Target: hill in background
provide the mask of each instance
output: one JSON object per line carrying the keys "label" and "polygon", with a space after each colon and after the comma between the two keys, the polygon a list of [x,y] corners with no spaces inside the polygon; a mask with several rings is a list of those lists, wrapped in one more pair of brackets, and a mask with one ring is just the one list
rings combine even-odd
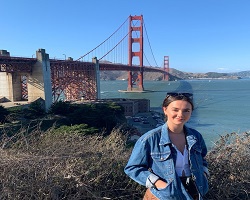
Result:
{"label": "hill in background", "polygon": [[[169,72],[170,74],[169,79],[170,77],[170,81],[178,80],[197,79],[233,79],[250,78],[250,71],[245,71],[234,73],[220,73],[216,72],[198,73],[184,72],[177,70],[173,68],[170,68]],[[103,80],[127,80],[128,75],[128,71],[101,71],[100,76],[102,81]],[[158,81],[162,80],[163,76],[161,73],[155,72],[144,72],[144,80],[154,80]]]}

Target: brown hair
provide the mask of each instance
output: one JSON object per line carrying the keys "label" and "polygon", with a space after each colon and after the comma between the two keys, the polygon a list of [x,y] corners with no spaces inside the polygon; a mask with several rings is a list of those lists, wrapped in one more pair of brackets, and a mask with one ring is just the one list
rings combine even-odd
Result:
{"label": "brown hair", "polygon": [[181,100],[186,101],[190,103],[192,107],[192,110],[194,110],[193,97],[192,99],[193,95],[194,94],[188,93],[167,93],[167,95],[164,100],[162,106],[162,107],[166,107],[172,102],[177,100]]}

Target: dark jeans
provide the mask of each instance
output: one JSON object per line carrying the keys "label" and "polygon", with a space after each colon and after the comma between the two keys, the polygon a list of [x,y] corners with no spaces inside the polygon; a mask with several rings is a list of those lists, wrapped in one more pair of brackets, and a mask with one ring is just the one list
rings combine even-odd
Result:
{"label": "dark jeans", "polygon": [[197,188],[194,181],[193,181],[191,177],[180,177],[181,180],[187,192],[191,195],[194,200],[198,200],[199,198],[199,194],[197,190]]}
{"label": "dark jeans", "polygon": [[[191,177],[180,177],[181,180],[186,190],[191,196],[194,200],[198,200],[199,199],[199,195],[195,184]],[[143,200],[160,200],[152,194],[149,188],[148,188],[145,193],[145,194],[143,198]]]}

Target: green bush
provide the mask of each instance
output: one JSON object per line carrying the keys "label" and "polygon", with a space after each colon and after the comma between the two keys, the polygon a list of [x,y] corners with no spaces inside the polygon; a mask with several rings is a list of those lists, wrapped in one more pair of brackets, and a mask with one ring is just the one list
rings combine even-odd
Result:
{"label": "green bush", "polygon": [[9,114],[8,110],[1,105],[0,106],[0,123],[4,123],[4,121],[5,121],[8,114]]}
{"label": "green bush", "polygon": [[118,124],[124,123],[126,120],[124,114],[124,108],[121,106],[114,103],[99,103],[77,104],[71,104],[67,102],[58,102],[53,104],[50,110],[50,113],[55,114],[59,114],[65,116],[68,120],[69,124],[75,125],[76,124],[88,124],[89,127],[93,127],[105,130],[108,135],[112,129]]}
{"label": "green bush", "polygon": [[71,133],[82,135],[89,134],[93,134],[98,132],[98,129],[94,128],[95,127],[90,127],[86,124],[80,124],[78,125],[68,126],[64,125],[59,127],[60,128],[56,128],[53,132],[55,134],[73,134]]}
{"label": "green bush", "polygon": [[59,101],[54,103],[53,103],[50,109],[49,108],[49,113],[57,115],[63,115],[65,116],[71,112],[70,109],[71,107],[70,102],[67,102]]}
{"label": "green bush", "polygon": [[41,117],[42,117],[46,114],[45,112],[45,108],[42,102],[40,101],[35,101],[31,103],[28,108],[24,108],[23,111],[23,116],[28,119],[35,119]]}

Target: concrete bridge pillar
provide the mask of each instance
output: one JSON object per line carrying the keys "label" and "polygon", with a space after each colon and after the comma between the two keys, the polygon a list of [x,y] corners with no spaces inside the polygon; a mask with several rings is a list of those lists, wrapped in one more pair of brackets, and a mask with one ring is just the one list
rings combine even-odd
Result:
{"label": "concrete bridge pillar", "polygon": [[52,94],[51,73],[49,57],[49,54],[45,53],[45,49],[39,49],[36,53],[37,62],[36,63],[32,68],[32,72],[31,73],[28,77],[27,83],[28,91],[28,101],[32,102],[40,98],[41,98],[46,101],[45,102],[45,108],[47,112],[48,110],[52,104]]}
{"label": "concrete bridge pillar", "polygon": [[12,75],[11,73],[3,72],[1,73],[0,74],[0,97],[1,101],[13,101],[13,94]]}
{"label": "concrete bridge pillar", "polygon": [[[11,73],[3,72],[1,73],[0,74],[0,101],[4,102],[5,101],[17,101],[21,100],[21,81],[19,73],[17,72]],[[3,56],[10,57],[10,53],[6,50],[0,50],[0,55]]]}
{"label": "concrete bridge pillar", "polygon": [[21,77],[21,73],[19,72],[15,72],[13,73],[12,74],[12,80],[13,100],[11,101],[21,101],[22,99],[22,92],[21,87],[22,89]]}
{"label": "concrete bridge pillar", "polygon": [[3,72],[1,73],[0,74],[0,98],[3,97],[4,97],[3,101],[8,101],[12,102],[17,101],[21,101],[22,99],[22,90],[21,92],[22,85],[21,78],[21,74],[20,72],[6,73],[8,72]]}

